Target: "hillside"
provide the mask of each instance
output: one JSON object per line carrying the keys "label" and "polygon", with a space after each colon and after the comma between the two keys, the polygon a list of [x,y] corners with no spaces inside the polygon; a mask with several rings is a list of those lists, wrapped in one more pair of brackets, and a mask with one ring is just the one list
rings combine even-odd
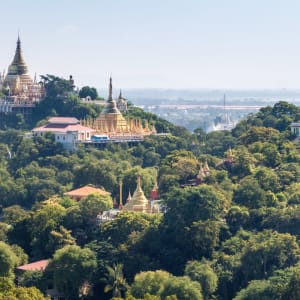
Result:
{"label": "hillside", "polygon": [[[12,290],[13,280],[18,280],[18,287],[35,287],[45,293],[50,282],[67,299],[110,299],[114,296],[125,299],[221,299],[297,299],[300,269],[299,227],[300,175],[300,148],[291,133],[290,123],[300,121],[300,109],[296,106],[282,101],[273,106],[263,108],[256,114],[250,115],[233,130],[207,133],[197,128],[193,133],[137,108],[132,108],[129,114],[154,123],[158,131],[171,133],[166,136],[149,136],[135,146],[108,143],[102,150],[91,147],[80,147],[77,152],[69,153],[56,143],[51,134],[34,138],[25,138],[23,128],[0,131],[0,189],[1,193],[0,274],[3,285],[0,294],[3,300]],[[120,180],[123,205],[128,194],[135,192],[137,175],[142,177],[142,188],[147,198],[156,182],[163,205],[163,213],[153,214],[123,211],[108,222],[97,222],[97,215],[120,201]],[[79,201],[63,196],[65,192],[90,184],[107,191],[112,195],[91,195]],[[21,272],[15,267],[48,258],[49,263],[43,272],[39,270]],[[54,109],[58,115],[66,114],[62,105],[52,106],[53,101],[59,101],[57,95],[40,105],[47,104],[50,112]],[[96,113],[97,109],[92,107],[86,111],[77,110],[84,115]],[[37,123],[50,115],[45,111],[33,121]]]}

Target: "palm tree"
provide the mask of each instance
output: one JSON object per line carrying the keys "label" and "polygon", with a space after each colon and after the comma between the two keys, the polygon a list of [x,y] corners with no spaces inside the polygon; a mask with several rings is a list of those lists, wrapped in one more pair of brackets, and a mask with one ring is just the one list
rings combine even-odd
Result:
{"label": "palm tree", "polygon": [[114,264],[112,267],[108,266],[106,267],[107,271],[107,273],[104,279],[104,281],[106,284],[104,291],[106,293],[112,291],[113,295],[113,297],[121,297],[122,291],[126,291],[128,287],[128,285],[125,278],[124,279],[122,268],[123,270],[123,264]]}

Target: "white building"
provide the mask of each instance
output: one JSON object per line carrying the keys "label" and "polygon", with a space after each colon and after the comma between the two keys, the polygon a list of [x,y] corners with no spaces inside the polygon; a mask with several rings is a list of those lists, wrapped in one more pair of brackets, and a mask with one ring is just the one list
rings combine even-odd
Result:
{"label": "white building", "polygon": [[87,127],[81,125],[78,119],[71,117],[51,117],[46,125],[39,127],[33,129],[32,132],[34,136],[41,136],[48,132],[53,132],[56,141],[62,144],[65,149],[70,150],[75,150],[76,144],[81,142],[90,141],[92,135],[95,130],[91,128]]}
{"label": "white building", "polygon": [[300,123],[294,122],[295,123],[291,123],[291,130],[292,134],[296,136],[296,137],[300,137]]}

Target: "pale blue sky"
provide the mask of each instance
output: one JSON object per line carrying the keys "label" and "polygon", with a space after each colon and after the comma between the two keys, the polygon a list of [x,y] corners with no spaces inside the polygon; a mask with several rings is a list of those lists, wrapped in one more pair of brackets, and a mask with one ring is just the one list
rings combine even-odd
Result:
{"label": "pale blue sky", "polygon": [[109,74],[113,75],[114,87],[129,88],[159,87],[163,88],[300,88],[300,0],[84,0],[26,0],[3,1],[0,6],[1,22],[0,69],[7,68],[13,57],[18,31],[20,32],[24,56],[32,74],[52,74],[65,77],[72,73],[78,86],[89,85],[102,88],[107,86]]}

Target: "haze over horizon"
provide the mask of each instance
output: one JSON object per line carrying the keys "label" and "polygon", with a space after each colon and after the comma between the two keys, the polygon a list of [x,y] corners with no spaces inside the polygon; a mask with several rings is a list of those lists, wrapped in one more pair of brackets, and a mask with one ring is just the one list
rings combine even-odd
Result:
{"label": "haze over horizon", "polygon": [[300,89],[300,21],[299,16],[300,2],[295,0],[272,0],[244,2],[236,0],[215,0],[211,1],[199,0],[155,0],[151,1],[129,0],[100,1],[94,0],[83,2],[79,0],[57,0],[44,2],[35,0],[22,1],[15,0],[10,2],[6,1],[1,5],[2,19],[2,35],[0,53],[0,70],[7,69],[13,58],[19,30],[25,60],[29,67],[31,74],[52,74],[67,78],[69,74],[73,75],[77,86],[88,85],[103,89],[108,86],[108,78],[112,73],[114,86],[118,88],[159,88],[182,89]]}

